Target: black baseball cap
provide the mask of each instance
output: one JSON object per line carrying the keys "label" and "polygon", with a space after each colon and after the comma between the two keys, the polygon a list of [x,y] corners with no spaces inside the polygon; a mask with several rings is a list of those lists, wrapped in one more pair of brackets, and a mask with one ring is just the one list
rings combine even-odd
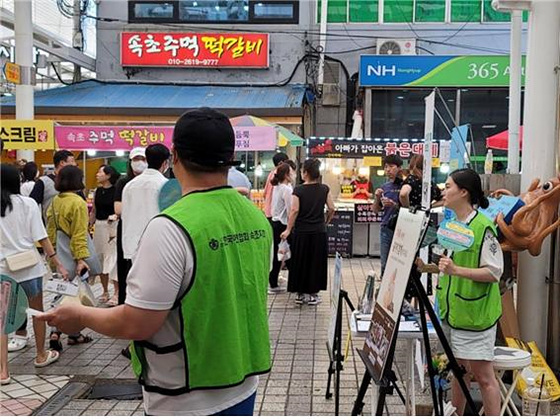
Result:
{"label": "black baseball cap", "polygon": [[210,108],[204,107],[184,113],[176,122],[173,134],[173,145],[181,158],[206,167],[237,166],[242,162],[232,160],[234,156],[235,142],[235,134],[229,119],[225,114]]}

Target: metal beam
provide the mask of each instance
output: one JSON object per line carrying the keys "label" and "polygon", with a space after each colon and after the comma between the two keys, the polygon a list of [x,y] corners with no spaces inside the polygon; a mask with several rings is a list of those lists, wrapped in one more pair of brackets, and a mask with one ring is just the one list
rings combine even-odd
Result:
{"label": "metal beam", "polygon": [[[62,44],[62,41],[56,38],[50,33],[41,28],[36,25],[33,25],[33,39],[34,46],[51,54],[59,58],[64,61],[67,61],[94,72],[96,71],[96,60],[80,51]],[[7,9],[0,7],[0,21],[3,26],[9,29],[14,30],[15,15]]]}

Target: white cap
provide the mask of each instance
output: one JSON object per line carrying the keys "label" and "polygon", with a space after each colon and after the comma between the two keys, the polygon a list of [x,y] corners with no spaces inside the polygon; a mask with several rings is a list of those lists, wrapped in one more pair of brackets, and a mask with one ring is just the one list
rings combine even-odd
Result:
{"label": "white cap", "polygon": [[138,147],[134,148],[130,151],[129,158],[131,160],[136,157],[140,156],[145,158],[145,148],[141,147]]}

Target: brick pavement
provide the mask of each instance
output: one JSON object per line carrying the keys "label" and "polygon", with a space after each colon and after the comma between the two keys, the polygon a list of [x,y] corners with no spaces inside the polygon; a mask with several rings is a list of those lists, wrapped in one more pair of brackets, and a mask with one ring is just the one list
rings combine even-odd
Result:
{"label": "brick pavement", "polygon": [[[322,293],[323,303],[315,307],[295,304],[293,293],[269,296],[269,320],[273,367],[269,374],[261,376],[256,400],[255,413],[263,416],[284,415],[334,415],[334,401],[325,399],[329,360],[326,348],[327,332],[330,314],[329,291]],[[119,352],[128,342],[108,338],[87,330],[95,340],[91,343],[71,347],[66,345],[59,361],[49,367],[38,369],[33,366],[34,348],[30,346],[22,351],[10,354],[10,370],[14,380],[8,388],[2,386],[0,397],[0,415],[27,415],[42,404],[70,380],[121,379],[130,379],[134,377],[128,362]],[[89,416],[94,415],[144,415],[140,400],[117,401],[107,400],[74,399],[56,414],[63,415]],[[350,339],[348,356],[341,376],[340,415],[350,415],[364,371],[362,363],[354,349],[363,345],[362,339]],[[347,291],[355,307],[362,293],[369,270],[379,270],[379,259],[344,259],[342,287]],[[389,412],[394,415],[404,415],[404,408],[396,396],[389,396],[387,400]],[[417,404],[431,404],[429,389],[422,390],[417,380]],[[400,341],[397,346],[396,359],[397,366],[402,372],[404,365],[404,344]],[[371,413],[369,391],[365,399],[364,416]],[[343,323],[343,337],[348,338],[348,324]],[[98,283],[93,289],[97,297],[102,293]],[[334,272],[334,260],[330,260],[329,276]],[[344,316],[350,316],[347,309]],[[52,298],[46,295],[47,302]]]}

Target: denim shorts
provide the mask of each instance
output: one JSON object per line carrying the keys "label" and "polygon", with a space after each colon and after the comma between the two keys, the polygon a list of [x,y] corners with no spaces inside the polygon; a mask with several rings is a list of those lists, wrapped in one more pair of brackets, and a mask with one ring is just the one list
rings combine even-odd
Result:
{"label": "denim shorts", "polygon": [[36,296],[42,292],[43,286],[43,276],[24,281],[19,284],[24,290],[28,298],[32,298]]}

